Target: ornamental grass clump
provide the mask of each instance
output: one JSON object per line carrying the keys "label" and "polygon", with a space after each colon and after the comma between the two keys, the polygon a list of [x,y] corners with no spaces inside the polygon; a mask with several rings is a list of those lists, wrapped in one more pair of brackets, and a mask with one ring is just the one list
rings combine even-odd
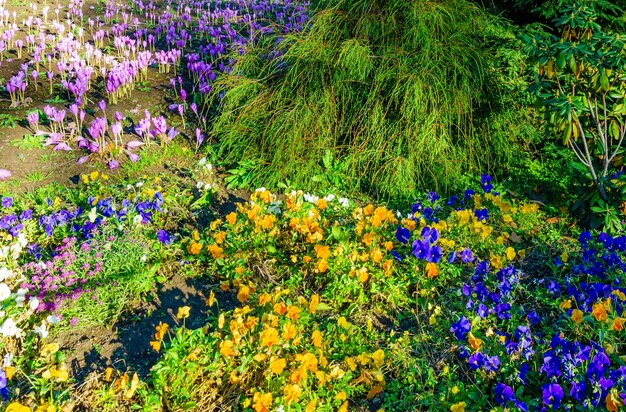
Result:
{"label": "ornamental grass clump", "polygon": [[496,124],[502,90],[496,78],[495,43],[483,37],[485,33],[496,33],[499,22],[476,6],[462,0],[409,2],[404,0],[387,1],[319,1],[311,6],[315,12],[306,31],[260,38],[241,55],[230,74],[217,82],[221,108],[211,131],[220,141],[222,153],[229,161],[256,160],[253,184],[274,186],[287,181],[305,190],[315,185],[312,176],[322,176],[329,171],[321,160],[329,152],[341,167],[337,167],[347,188],[358,188],[385,196],[406,196],[426,187],[445,189],[459,185],[459,176],[469,170],[485,170],[506,164],[515,151],[510,135],[495,132],[484,123]]}

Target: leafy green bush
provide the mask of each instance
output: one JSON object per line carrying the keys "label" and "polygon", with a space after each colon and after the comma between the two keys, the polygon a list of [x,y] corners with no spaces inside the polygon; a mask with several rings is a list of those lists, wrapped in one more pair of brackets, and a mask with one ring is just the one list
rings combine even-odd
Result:
{"label": "leafy green bush", "polygon": [[589,186],[591,210],[601,216],[591,220],[595,227],[602,223],[609,230],[615,230],[621,227],[620,214],[616,209],[622,205],[626,191],[624,184],[625,178],[621,171],[623,163],[623,141],[626,134],[624,123],[626,91],[626,44],[619,34],[603,30],[597,22],[597,16],[591,7],[582,2],[563,8],[561,17],[554,22],[561,31],[561,36],[537,37],[527,39],[529,54],[538,62],[539,72],[534,89],[546,111],[546,118],[554,133],[562,137],[563,144],[569,147],[575,155],[574,167],[582,176],[582,183]]}

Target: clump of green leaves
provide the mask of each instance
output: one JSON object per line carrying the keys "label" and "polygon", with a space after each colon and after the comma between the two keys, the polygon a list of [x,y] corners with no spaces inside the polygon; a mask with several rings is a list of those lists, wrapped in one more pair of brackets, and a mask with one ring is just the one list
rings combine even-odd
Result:
{"label": "clump of green leaves", "polygon": [[529,54],[537,61],[539,68],[536,83],[531,89],[536,93],[546,110],[546,117],[554,132],[561,136],[563,144],[569,147],[575,155],[574,167],[581,173],[583,184],[590,188],[588,199],[592,211],[600,215],[592,217],[592,225],[597,226],[604,224],[608,230],[618,229],[621,225],[617,209],[624,199],[626,192],[626,176],[621,174],[624,152],[623,146],[626,129],[624,118],[626,114],[626,44],[621,34],[604,31],[596,21],[596,15],[591,7],[584,3],[577,3],[563,9],[562,16],[554,22],[560,30],[560,36],[537,36],[526,41]]}

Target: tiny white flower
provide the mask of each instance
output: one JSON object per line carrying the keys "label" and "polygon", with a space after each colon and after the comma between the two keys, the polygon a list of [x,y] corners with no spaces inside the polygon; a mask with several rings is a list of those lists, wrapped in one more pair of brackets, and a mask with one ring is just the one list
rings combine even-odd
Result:
{"label": "tiny white flower", "polygon": [[134,185],[138,188],[139,188],[143,186],[144,182],[140,181],[141,182],[138,182]]}
{"label": "tiny white flower", "polygon": [[133,186],[129,184],[129,185],[126,186],[126,188],[129,192],[130,191],[133,189]]}
{"label": "tiny white flower", "polygon": [[141,262],[144,263],[145,263],[147,259],[147,255],[145,253],[140,259]]}
{"label": "tiny white flower", "polygon": [[206,165],[206,168],[210,173],[213,169],[212,163],[211,165],[210,163]]}
{"label": "tiny white flower", "polygon": [[35,310],[36,310],[40,303],[39,299],[36,297],[32,297],[29,301],[29,308],[34,311]]}
{"label": "tiny white flower", "polygon": [[324,197],[324,199],[326,202],[330,202],[334,200],[335,199],[335,195],[331,193]]}
{"label": "tiny white flower", "polygon": [[212,189],[212,185],[209,183],[208,183],[204,185],[204,190],[206,190],[207,191]]}
{"label": "tiny white flower", "polygon": [[347,208],[349,205],[349,200],[346,198],[338,198],[338,203],[339,201],[340,205]]}
{"label": "tiny white flower", "polygon": [[204,186],[204,183],[202,181],[198,181],[196,185],[197,189],[201,190]]}
{"label": "tiny white flower", "polygon": [[206,157],[202,157],[204,158],[201,158],[198,164],[201,166],[203,166],[207,161]]}
{"label": "tiny white flower", "polygon": [[27,246],[28,242],[27,236],[22,233],[21,232],[18,236],[18,242],[21,247],[24,248]]}
{"label": "tiny white flower", "polygon": [[48,317],[47,315],[46,321],[52,325],[55,325],[59,323],[61,319],[58,316],[54,315],[49,315]]}
{"label": "tiny white flower", "polygon": [[0,283],[0,302],[4,301],[5,300],[11,296],[11,291],[9,287],[6,283],[2,282],[4,283]]}

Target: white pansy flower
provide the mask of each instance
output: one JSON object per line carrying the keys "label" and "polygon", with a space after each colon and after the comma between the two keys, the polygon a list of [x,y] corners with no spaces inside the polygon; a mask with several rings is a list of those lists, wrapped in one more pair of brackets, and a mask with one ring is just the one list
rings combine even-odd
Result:
{"label": "white pansy flower", "polygon": [[44,320],[41,324],[41,326],[36,326],[33,330],[34,333],[38,335],[41,339],[46,339],[49,333],[47,329],[45,321]]}
{"label": "white pansy flower", "polygon": [[95,221],[97,217],[97,208],[95,207],[93,207],[90,211],[88,215],[89,220],[91,223],[95,222]]}
{"label": "white pansy flower", "polygon": [[0,302],[4,301],[5,300],[11,296],[11,291],[9,287],[6,283],[2,282],[4,283],[0,283]]}
{"label": "white pansy flower", "polygon": [[36,297],[32,297],[29,301],[29,308],[34,311],[37,309],[40,303],[39,299]]}
{"label": "white pansy flower", "polygon": [[335,195],[331,193],[324,197],[324,199],[326,202],[330,202],[334,200],[335,199]]}
{"label": "white pansy flower", "polygon": [[133,224],[135,225],[139,225],[143,220],[142,216],[140,215],[136,215],[133,219]]}
{"label": "white pansy flower", "polygon": [[338,198],[338,203],[339,201],[340,205],[347,208],[349,205],[349,200],[346,198]]}
{"label": "white pansy flower", "polygon": [[9,367],[12,365],[13,357],[14,357],[13,354],[9,353],[8,353],[4,356],[3,361],[3,367]]}
{"label": "white pansy flower", "polygon": [[267,211],[275,215],[278,215],[282,213],[282,211],[280,208],[280,202],[274,201],[267,207]]}
{"label": "white pansy flower", "polygon": [[9,269],[5,267],[1,267],[0,270],[0,281],[3,281],[13,276],[13,272]]}
{"label": "white pansy flower", "polygon": [[2,336],[6,338],[9,337],[13,337],[18,336],[21,334],[21,330],[17,327],[17,325],[13,319],[11,318],[7,318],[0,328],[0,333],[2,333]]}
{"label": "white pansy flower", "polygon": [[55,325],[59,323],[61,319],[58,316],[54,315],[48,315],[46,319],[47,322],[52,325]]}
{"label": "white pansy flower", "polygon": [[13,259],[18,259],[23,249],[22,246],[18,243],[15,244],[11,245],[10,249]]}
{"label": "white pansy flower", "polygon": [[318,196],[307,193],[306,192],[303,196],[304,200],[310,203],[316,204],[319,199],[319,197]]}
{"label": "white pansy flower", "polygon": [[18,242],[22,248],[25,248],[28,244],[28,240],[25,234],[21,233],[18,236]]}

